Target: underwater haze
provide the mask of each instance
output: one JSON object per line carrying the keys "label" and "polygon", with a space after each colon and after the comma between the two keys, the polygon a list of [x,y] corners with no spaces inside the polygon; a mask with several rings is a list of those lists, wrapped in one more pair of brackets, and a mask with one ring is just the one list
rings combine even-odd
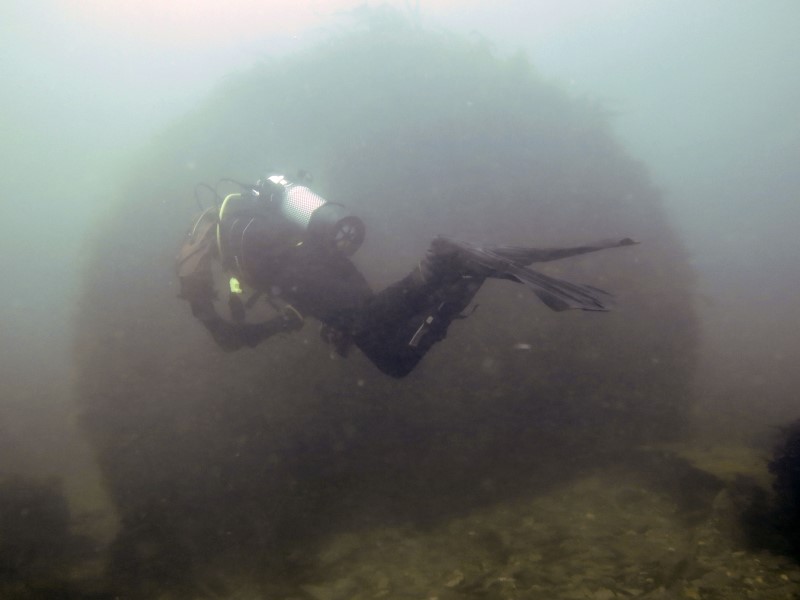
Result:
{"label": "underwater haze", "polygon": [[[797,395],[800,189],[800,45],[795,31],[800,9],[794,2],[481,1],[230,3],[39,1],[0,7],[2,176],[4,224],[0,323],[0,598],[177,598],[795,598],[800,590],[800,427]],[[457,322],[408,378],[385,377],[356,349],[344,360],[320,339],[318,322],[236,353],[221,352],[178,296],[174,257],[196,213],[195,184],[229,178],[252,181],[275,169],[290,174],[311,171],[314,191],[351,209],[367,223],[367,241],[352,259],[377,291],[410,272],[438,233],[473,242],[557,247],[631,236],[641,244],[546,264],[543,273],[611,290],[616,302],[611,313],[551,312],[521,285],[489,280],[475,299],[479,309]]]}

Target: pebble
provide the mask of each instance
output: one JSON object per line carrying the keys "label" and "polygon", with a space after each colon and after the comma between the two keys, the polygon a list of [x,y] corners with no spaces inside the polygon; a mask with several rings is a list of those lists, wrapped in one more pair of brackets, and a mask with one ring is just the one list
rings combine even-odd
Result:
{"label": "pebble", "polygon": [[446,587],[451,588],[457,587],[459,585],[464,582],[464,574],[459,570],[454,570],[451,574],[445,584]]}

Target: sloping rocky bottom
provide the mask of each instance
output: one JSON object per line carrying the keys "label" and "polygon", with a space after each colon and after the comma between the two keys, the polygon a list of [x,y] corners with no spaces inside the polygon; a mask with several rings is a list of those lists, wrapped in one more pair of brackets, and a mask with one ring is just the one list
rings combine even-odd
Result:
{"label": "sloping rocky bottom", "polygon": [[219,594],[231,598],[281,598],[285,600],[355,600],[376,598],[430,600],[453,600],[469,598],[567,600],[607,600],[631,598],[664,599],[800,599],[800,565],[786,557],[750,548],[752,535],[744,523],[763,489],[757,486],[759,474],[730,473],[730,458],[714,461],[721,466],[721,478],[671,453],[649,452],[633,464],[595,470],[543,495],[517,499],[456,518],[427,531],[412,527],[376,528],[332,536],[321,548],[314,568],[299,576],[295,584]]}
{"label": "sloping rocky bottom", "polygon": [[[294,567],[259,584],[242,581],[228,572],[207,572],[189,588],[162,588],[147,595],[158,600],[209,599],[218,600],[363,600],[377,598],[427,600],[491,599],[604,600],[635,598],[660,599],[800,599],[800,565],[786,556],[760,549],[758,542],[770,539],[769,525],[759,521],[759,503],[767,503],[769,482],[763,460],[751,452],[692,452],[661,449],[642,451],[612,465],[588,470],[559,485],[499,502],[425,526],[411,524],[387,526],[365,517],[357,527],[342,527],[312,548],[296,549],[290,559]],[[45,590],[0,579],[0,598],[126,598],[95,584],[93,592],[86,588],[77,564],[59,592],[55,580]]]}

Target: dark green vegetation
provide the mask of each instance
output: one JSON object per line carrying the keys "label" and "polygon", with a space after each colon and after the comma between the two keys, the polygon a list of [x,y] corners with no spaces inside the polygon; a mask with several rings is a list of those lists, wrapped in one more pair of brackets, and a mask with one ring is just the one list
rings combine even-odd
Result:
{"label": "dark green vegetation", "polygon": [[[114,587],[150,597],[163,585],[178,587],[221,573],[251,580],[292,575],[313,567],[314,547],[338,531],[387,523],[434,527],[443,520],[524,492],[546,489],[637,444],[675,438],[687,423],[697,326],[691,306],[692,277],[687,260],[660,207],[659,196],[640,167],[615,142],[601,110],[541,80],[524,57],[499,58],[486,42],[416,30],[390,17],[303,54],[230,77],[200,109],[163,133],[108,201],[112,208],[97,228],[79,316],[78,387],[83,423],[95,448],[122,523],[109,566]],[[388,380],[356,353],[346,361],[331,359],[312,322],[299,334],[235,354],[221,354],[178,299],[171,263],[192,212],[194,183],[226,176],[251,181],[269,168],[312,171],[319,194],[352,207],[367,223],[367,241],[355,259],[377,289],[410,271],[435,233],[478,242],[559,245],[630,235],[643,245],[553,264],[546,272],[609,289],[619,296],[619,309],[611,314],[551,313],[519,285],[490,281],[477,297],[481,306],[470,319],[454,324],[448,340],[433,350],[415,373],[401,381]]]}

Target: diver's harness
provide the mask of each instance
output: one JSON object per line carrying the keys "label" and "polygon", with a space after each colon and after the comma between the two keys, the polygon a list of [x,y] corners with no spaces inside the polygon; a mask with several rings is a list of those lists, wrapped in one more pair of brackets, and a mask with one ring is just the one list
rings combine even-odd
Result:
{"label": "diver's harness", "polygon": [[[243,191],[222,197],[210,186],[199,184],[214,191],[215,204],[201,212],[187,235],[175,261],[180,285],[179,297],[189,302],[194,316],[202,321],[222,347],[235,348],[244,344],[253,345],[275,333],[300,329],[304,318],[295,308],[272,295],[266,282],[256,282],[248,268],[248,244],[253,236],[264,235],[258,224],[270,223],[269,231],[277,236],[280,242],[288,246],[314,244],[349,256],[357,250],[364,241],[365,229],[362,221],[348,212],[344,206],[327,201],[304,185],[290,181],[282,175],[273,175],[251,185],[228,180],[240,186]],[[214,284],[213,263],[217,261],[228,279],[229,289],[228,302],[230,320],[222,319],[213,304],[218,297]],[[264,323],[245,324],[247,311],[262,297],[280,314]],[[244,302],[245,289],[249,290],[249,298]]]}

